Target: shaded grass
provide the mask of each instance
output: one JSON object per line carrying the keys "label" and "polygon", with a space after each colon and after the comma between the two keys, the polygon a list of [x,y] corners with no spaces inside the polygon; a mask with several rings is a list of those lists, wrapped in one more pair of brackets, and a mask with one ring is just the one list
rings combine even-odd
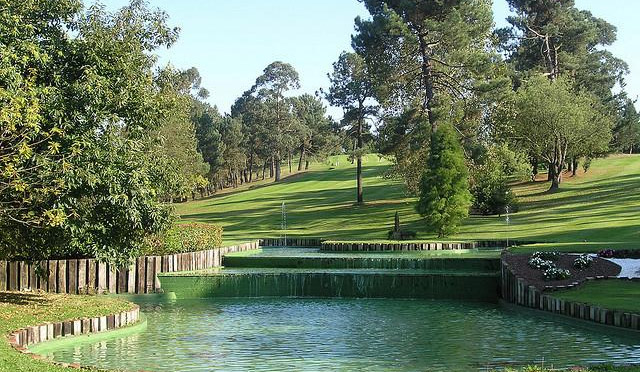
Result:
{"label": "shaded grass", "polygon": [[[184,221],[197,221],[220,224],[225,228],[225,243],[234,243],[256,238],[281,236],[281,204],[286,203],[288,236],[315,236],[333,240],[386,240],[388,230],[392,230],[395,211],[399,213],[403,229],[418,231],[418,239],[437,240],[435,235],[427,231],[420,217],[414,210],[415,198],[407,197],[400,181],[383,177],[391,164],[375,155],[369,155],[364,158],[364,191],[365,205],[355,205],[355,167],[344,157],[333,157],[330,164],[313,164],[311,171],[272,185],[176,205],[176,210]],[[505,239],[537,241],[549,243],[526,247],[522,250],[596,251],[605,248],[640,248],[640,192],[640,155],[620,155],[594,161],[590,170],[575,177],[566,176],[559,192],[548,193],[548,182],[527,182],[516,185],[514,189],[522,204],[520,212],[511,215],[509,226],[503,216],[472,216],[465,221],[458,234],[452,236],[449,240]]]}
{"label": "shaded grass", "polygon": [[554,292],[553,296],[559,298],[576,302],[586,303],[610,309],[640,313],[640,282],[621,280],[601,280],[588,282],[579,288]]}
{"label": "shaded grass", "polygon": [[80,318],[101,316],[124,311],[131,309],[132,304],[122,299],[104,296],[92,296],[13,292],[0,292],[0,372],[30,371],[37,372],[77,371],[77,369],[65,368],[53,365],[43,361],[34,360],[30,356],[19,353],[12,348],[8,341],[9,332],[28,326],[37,325],[46,322],[53,322]]}

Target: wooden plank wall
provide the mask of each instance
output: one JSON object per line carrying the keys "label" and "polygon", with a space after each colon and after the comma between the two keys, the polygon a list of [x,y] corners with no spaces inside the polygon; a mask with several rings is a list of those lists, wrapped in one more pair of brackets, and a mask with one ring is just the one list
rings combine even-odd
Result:
{"label": "wooden plank wall", "polygon": [[[42,261],[38,263],[0,261],[0,291],[20,291],[39,290],[47,292],[76,294],[95,293],[133,293],[140,294],[161,292],[161,284],[157,277],[157,273],[196,270],[200,270],[222,266],[222,256],[228,253],[258,249],[260,245],[258,241],[203,251],[160,256],[146,256],[137,258],[131,265],[125,268],[117,268],[93,259],[71,259]],[[40,267],[42,275],[38,275],[37,267]]]}
{"label": "wooden plank wall", "polygon": [[[522,306],[593,322],[624,328],[635,330],[640,330],[640,314],[631,313],[618,310],[608,309],[583,303],[569,301],[554,297],[552,291],[542,291],[533,286],[527,285],[523,279],[516,276],[508,265],[503,260],[502,264],[501,287],[501,294],[503,299],[509,302]],[[637,277],[632,279],[624,278],[592,277],[586,280],[627,280],[640,281]],[[577,287],[581,284],[577,283],[568,286],[558,287],[557,289]]]}

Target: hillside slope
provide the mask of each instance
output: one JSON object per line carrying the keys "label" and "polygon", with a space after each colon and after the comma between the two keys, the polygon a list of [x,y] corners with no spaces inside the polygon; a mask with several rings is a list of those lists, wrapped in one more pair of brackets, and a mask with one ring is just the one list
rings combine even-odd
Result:
{"label": "hillside slope", "polygon": [[[419,232],[420,239],[434,239],[433,235],[427,233],[414,209],[415,198],[405,197],[401,183],[382,177],[389,166],[388,162],[372,154],[364,159],[364,193],[366,206],[355,206],[355,167],[344,157],[332,158],[330,164],[315,164],[309,172],[291,177],[280,183],[176,205],[176,210],[184,221],[197,221],[221,224],[225,229],[225,240],[229,242],[261,237],[276,237],[281,235],[281,205],[286,203],[287,235],[319,236],[324,238],[358,240],[363,239],[385,239],[387,231],[392,227],[394,214],[398,210],[403,225]],[[554,242],[553,247],[568,249],[593,250],[608,247],[618,248],[640,246],[640,188],[640,156],[617,156],[594,161],[588,173],[566,178],[559,192],[547,194],[548,184],[543,182],[518,184],[515,189],[522,203],[521,211],[511,215],[508,227],[504,217],[493,216],[489,217],[471,216],[453,239],[521,239]]]}

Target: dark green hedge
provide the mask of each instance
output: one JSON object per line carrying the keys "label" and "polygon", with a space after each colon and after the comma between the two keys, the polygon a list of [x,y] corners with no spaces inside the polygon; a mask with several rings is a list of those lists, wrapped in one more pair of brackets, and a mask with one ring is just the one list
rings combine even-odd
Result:
{"label": "dark green hedge", "polygon": [[223,229],[221,226],[202,223],[188,223],[184,224],[178,224],[162,235],[149,237],[147,245],[142,255],[164,255],[197,251],[206,250],[222,246],[222,237]]}

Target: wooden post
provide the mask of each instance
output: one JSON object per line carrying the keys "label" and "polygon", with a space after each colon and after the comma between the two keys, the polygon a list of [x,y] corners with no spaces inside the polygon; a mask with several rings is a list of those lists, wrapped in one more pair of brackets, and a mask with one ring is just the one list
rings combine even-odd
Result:
{"label": "wooden post", "polygon": [[136,293],[141,294],[145,293],[145,282],[146,278],[145,263],[145,257],[139,257],[135,260],[137,260],[137,280]]}
{"label": "wooden post", "polygon": [[47,288],[48,292],[52,293],[56,293],[57,291],[57,260],[50,260],[48,263],[48,284]]}
{"label": "wooden post", "polygon": [[38,264],[39,263],[35,262],[29,265],[29,287],[33,290],[39,289],[38,288],[38,277],[36,274],[36,268]]}
{"label": "wooden post", "polygon": [[97,265],[95,259],[88,259],[87,262],[87,292],[89,293],[93,293],[97,292]]}
{"label": "wooden post", "polygon": [[87,260],[85,259],[80,259],[77,261],[78,277],[78,293],[85,294],[87,293]]}
{"label": "wooden post", "polygon": [[146,258],[146,269],[145,288],[145,292],[143,293],[153,293],[154,288],[155,274],[155,268],[154,257],[150,256]]}
{"label": "wooden post", "polygon": [[154,289],[156,292],[161,288],[161,284],[157,274],[162,272],[161,268],[161,264],[162,258],[163,257],[157,256],[154,258],[155,262],[154,285]]}
{"label": "wooden post", "polygon": [[60,293],[67,293],[67,261],[65,260],[58,260],[58,275],[57,292]]}
{"label": "wooden post", "polygon": [[127,287],[127,275],[128,275],[126,267],[122,267],[118,269],[118,278],[117,293],[126,293],[128,288]]}
{"label": "wooden post", "polygon": [[7,261],[0,261],[0,291],[6,291],[7,289],[7,280],[8,276],[7,275]]}
{"label": "wooden post", "polygon": [[98,266],[97,274],[98,286],[98,293],[102,294],[106,292],[108,288],[107,285],[107,264],[102,262],[98,262],[97,266]]}
{"label": "wooden post", "polygon": [[73,294],[77,294],[78,292],[77,268],[77,260],[73,259],[67,261],[68,269],[68,293]]}
{"label": "wooden post", "polygon": [[19,281],[19,286],[18,290],[25,290],[29,288],[29,265],[25,262],[20,260],[19,265],[20,274]]}
{"label": "wooden post", "polygon": [[117,283],[116,270],[114,266],[110,264],[109,263],[108,280],[108,289],[110,294],[116,294],[117,290]]}
{"label": "wooden post", "polygon": [[127,272],[127,292],[130,293],[136,293],[136,269],[135,260],[134,263],[129,266]]}

